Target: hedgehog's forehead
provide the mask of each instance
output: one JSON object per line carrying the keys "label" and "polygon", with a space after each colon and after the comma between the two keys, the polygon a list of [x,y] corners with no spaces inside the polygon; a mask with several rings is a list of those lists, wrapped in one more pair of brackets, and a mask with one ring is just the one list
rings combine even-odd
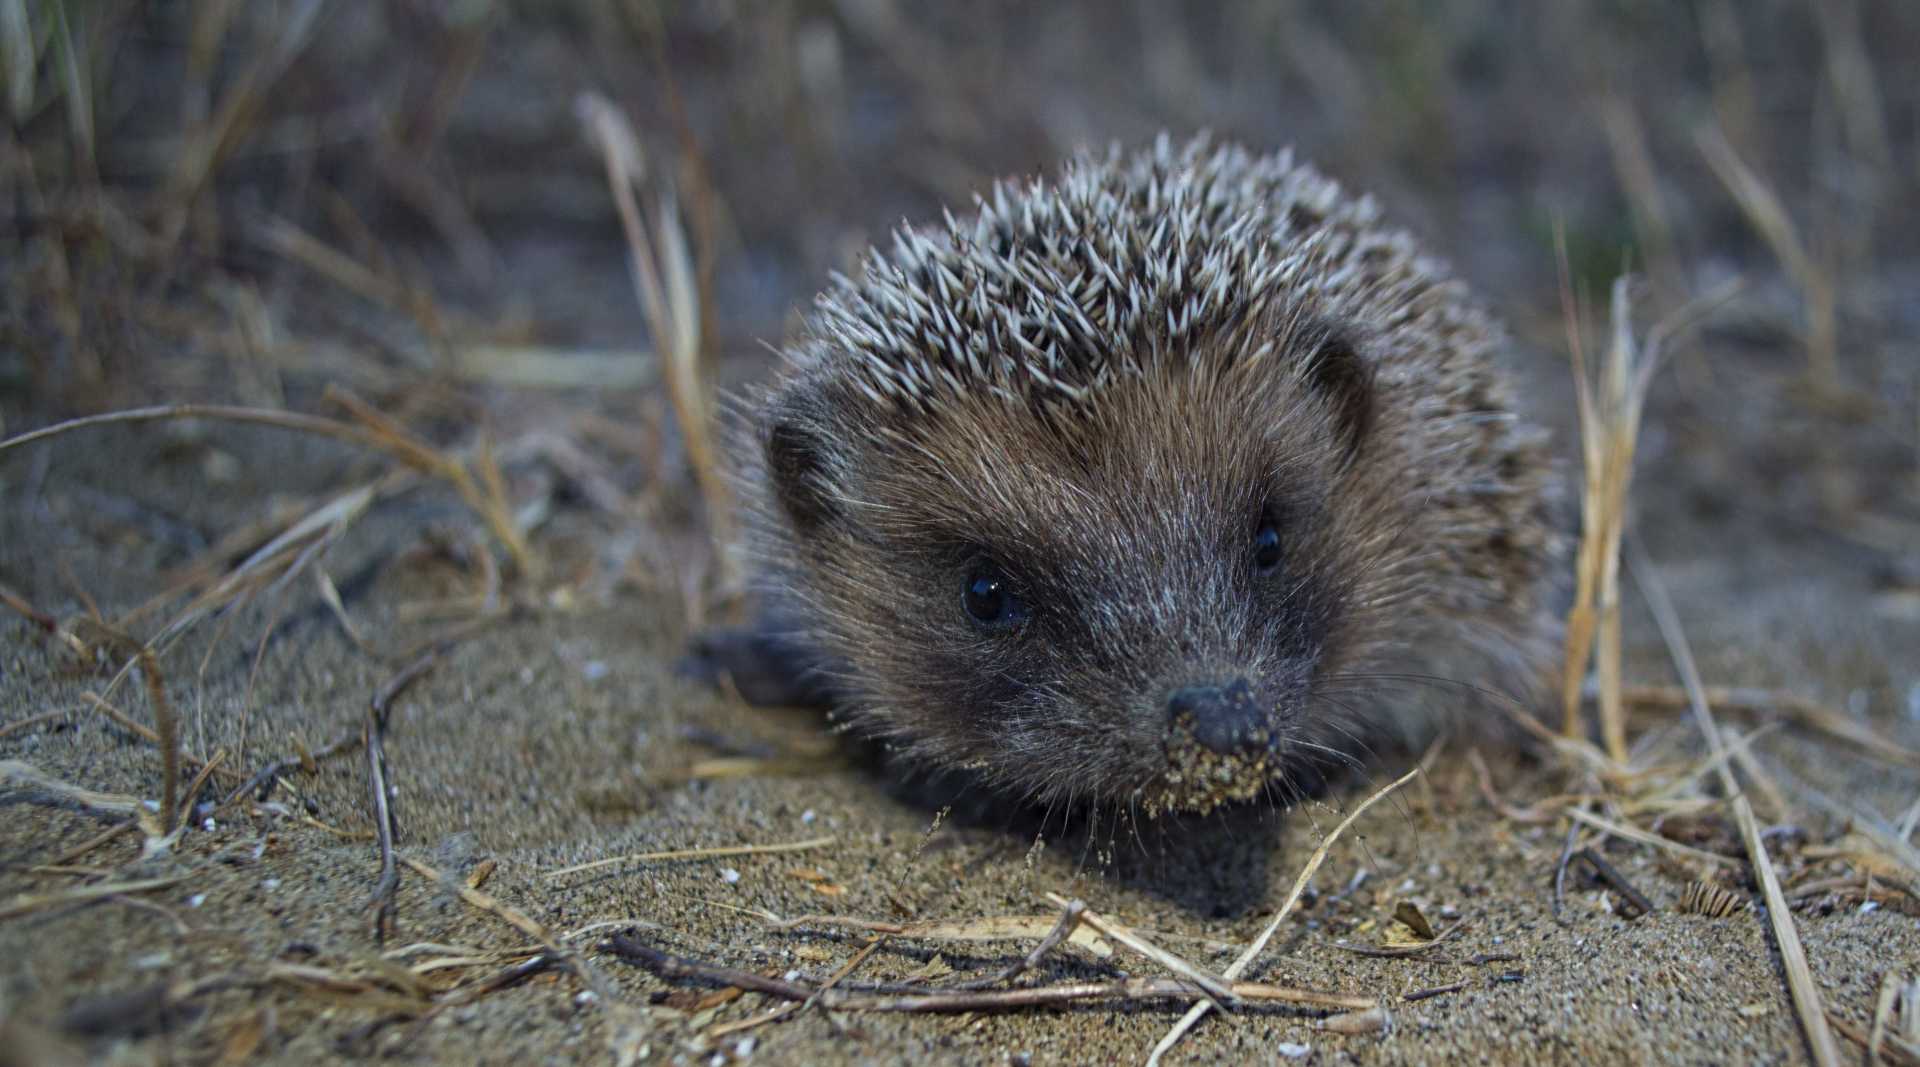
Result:
{"label": "hedgehog's forehead", "polygon": [[1092,546],[1136,539],[1190,539],[1212,529],[1236,528],[1256,519],[1263,500],[1287,475],[1286,449],[1276,446],[1257,396],[1200,387],[1189,381],[1131,377],[1111,383],[1079,402],[1040,407],[1003,397],[975,396],[933,412],[897,416],[876,440],[886,458],[883,495],[896,516],[911,526],[935,526],[957,535],[975,532],[988,539],[1032,543],[1070,537]]}

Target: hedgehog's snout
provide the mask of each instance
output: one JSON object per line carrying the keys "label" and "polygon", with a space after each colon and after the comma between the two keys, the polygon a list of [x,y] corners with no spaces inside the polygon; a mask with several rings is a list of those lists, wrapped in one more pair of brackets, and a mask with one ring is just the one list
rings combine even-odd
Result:
{"label": "hedgehog's snout", "polygon": [[1201,744],[1215,753],[1226,755],[1266,748],[1270,742],[1270,716],[1267,706],[1259,698],[1255,687],[1245,679],[1236,679],[1223,685],[1189,685],[1176,690],[1168,697],[1167,707],[1170,725],[1184,727]]}

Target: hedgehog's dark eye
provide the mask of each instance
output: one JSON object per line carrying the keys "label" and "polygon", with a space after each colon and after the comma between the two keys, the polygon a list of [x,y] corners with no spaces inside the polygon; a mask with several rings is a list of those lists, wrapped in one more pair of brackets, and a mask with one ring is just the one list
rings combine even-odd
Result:
{"label": "hedgehog's dark eye", "polygon": [[1255,572],[1257,576],[1265,577],[1275,572],[1282,561],[1283,554],[1280,536],[1276,526],[1271,520],[1264,520],[1254,539],[1254,560]]}
{"label": "hedgehog's dark eye", "polygon": [[1027,609],[997,566],[989,562],[975,564],[968,573],[962,591],[962,602],[967,613],[979,626],[996,628],[1014,625],[1026,619]]}

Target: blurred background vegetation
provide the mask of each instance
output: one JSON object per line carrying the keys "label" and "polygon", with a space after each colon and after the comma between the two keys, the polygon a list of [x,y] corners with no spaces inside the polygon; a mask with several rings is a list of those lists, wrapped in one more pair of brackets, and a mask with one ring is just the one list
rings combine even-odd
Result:
{"label": "blurred background vegetation", "polygon": [[[582,94],[602,95],[636,132],[642,222],[678,242],[696,300],[677,337],[694,348],[701,390],[760,374],[796,306],[894,224],[965,204],[991,178],[1042,171],[1075,149],[1205,129],[1264,148],[1289,144],[1350,185],[1375,192],[1502,311],[1553,399],[1545,422],[1570,418],[1552,233],[1563,228],[1578,292],[1596,306],[1623,267],[1645,274],[1649,318],[1737,275],[1746,287],[1666,398],[1708,472],[1692,490],[1707,503],[1755,483],[1881,542],[1853,516],[1911,502],[1919,434],[1920,81],[1903,75],[1920,49],[1920,6],[1895,0],[1789,0],[1519,4],[1497,2],[910,4],[892,1],[667,3],[654,0],[206,0],[0,0],[7,119],[0,174],[7,215],[0,257],[0,417],[10,433],[75,413],[190,399],[323,410],[322,388],[342,385],[438,441],[485,420],[503,437],[560,420],[615,484],[678,499],[691,484],[604,163],[582,121]],[[501,404],[527,388],[565,403]]]}

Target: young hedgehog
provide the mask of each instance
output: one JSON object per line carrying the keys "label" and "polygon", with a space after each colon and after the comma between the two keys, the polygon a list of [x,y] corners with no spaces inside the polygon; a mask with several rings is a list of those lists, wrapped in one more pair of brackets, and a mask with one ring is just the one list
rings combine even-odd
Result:
{"label": "young hedgehog", "polygon": [[758,629],[709,637],[698,652],[707,673],[729,672],[756,702],[829,701],[899,754],[1048,802],[1088,800],[1161,811],[1197,811],[1295,786],[1380,734],[1408,726],[1407,686],[1460,703],[1481,685],[1527,691],[1560,647],[1541,594],[1556,555],[1542,436],[1520,423],[1494,359],[1502,340],[1490,318],[1403,232],[1382,226],[1370,198],[1352,199],[1310,167],[1200,140],[1176,149],[1164,138],[1148,153],[1078,158],[1055,181],[997,185],[973,214],[931,233],[909,228],[821,296],[771,386],[747,399],[746,490],[766,615]]}

